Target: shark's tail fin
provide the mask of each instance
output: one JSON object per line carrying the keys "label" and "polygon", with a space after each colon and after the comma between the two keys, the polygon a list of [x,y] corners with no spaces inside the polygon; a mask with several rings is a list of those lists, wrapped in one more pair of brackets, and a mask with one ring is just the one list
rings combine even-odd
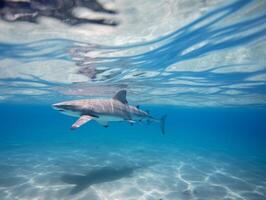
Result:
{"label": "shark's tail fin", "polygon": [[160,125],[161,131],[164,136],[165,133],[165,122],[167,115],[163,115],[160,120]]}

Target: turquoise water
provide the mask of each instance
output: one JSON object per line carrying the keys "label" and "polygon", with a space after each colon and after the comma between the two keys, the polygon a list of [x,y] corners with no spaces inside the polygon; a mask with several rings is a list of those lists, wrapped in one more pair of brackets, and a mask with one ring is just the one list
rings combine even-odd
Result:
{"label": "turquoise water", "polygon": [[[185,1],[147,1],[146,3],[128,0],[126,4],[116,1],[104,1],[103,5],[112,10],[114,5],[117,12],[109,13],[118,25],[114,27],[102,26],[91,20],[88,25],[65,24],[56,17],[39,17],[36,22],[0,20],[0,26],[0,182],[0,199],[7,200],[56,199],[124,200],[266,200],[266,95],[265,50],[266,44],[266,5],[264,1],[196,1],[189,4]],[[127,98],[130,105],[140,105],[141,109],[149,111],[157,119],[167,113],[165,128],[167,134],[161,135],[159,123],[142,123],[110,122],[108,128],[103,127],[95,121],[89,122],[73,132],[69,129],[76,119],[62,114],[52,108],[51,104],[67,100],[89,98],[110,98],[120,89],[127,90]],[[82,9],[74,12],[84,14]]]}

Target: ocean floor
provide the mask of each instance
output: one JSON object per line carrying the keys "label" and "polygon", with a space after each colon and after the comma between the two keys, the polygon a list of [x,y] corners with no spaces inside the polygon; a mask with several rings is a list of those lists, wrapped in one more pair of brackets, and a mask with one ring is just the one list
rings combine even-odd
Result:
{"label": "ocean floor", "polygon": [[93,143],[71,144],[62,142],[57,144],[44,145],[40,142],[32,145],[16,143],[2,145],[0,157],[1,162],[0,167],[0,200],[28,200],[32,199],[45,200],[50,199],[79,200],[83,199],[96,200],[186,200],[261,200],[266,199],[266,180],[265,163],[254,158],[238,157],[223,153],[214,153],[201,149],[187,149],[170,145],[165,146],[146,144],[132,144],[128,143],[118,144],[107,144]]}

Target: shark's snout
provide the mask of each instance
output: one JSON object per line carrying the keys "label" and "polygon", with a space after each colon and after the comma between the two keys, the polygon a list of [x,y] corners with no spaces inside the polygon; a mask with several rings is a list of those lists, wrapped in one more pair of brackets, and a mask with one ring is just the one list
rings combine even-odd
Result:
{"label": "shark's snout", "polygon": [[61,103],[56,103],[52,105],[53,108],[63,114],[65,114],[71,116],[80,117],[80,112],[78,106],[77,106],[71,102],[59,102]]}
{"label": "shark's snout", "polygon": [[63,110],[63,105],[59,103],[55,103],[57,104],[53,104],[52,107],[56,110],[60,110],[58,111]]}
{"label": "shark's snout", "polygon": [[52,105],[53,108],[60,111],[75,111],[77,108],[78,107],[73,104],[66,102],[60,102],[62,103],[57,103]]}
{"label": "shark's snout", "polygon": [[56,102],[56,104],[53,104],[52,107],[56,109],[60,107],[59,106]]}

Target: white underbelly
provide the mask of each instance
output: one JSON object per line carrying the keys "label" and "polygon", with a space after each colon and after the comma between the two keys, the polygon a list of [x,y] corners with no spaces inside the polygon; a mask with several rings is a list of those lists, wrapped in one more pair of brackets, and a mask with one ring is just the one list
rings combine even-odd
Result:
{"label": "white underbelly", "polygon": [[124,121],[124,119],[120,117],[112,116],[103,115],[103,116],[98,117],[100,118],[96,118],[96,120],[107,121],[105,122],[116,121]]}
{"label": "white underbelly", "polygon": [[80,113],[79,112],[67,111],[62,111],[61,113],[66,115],[69,116],[76,117],[80,117]]}

